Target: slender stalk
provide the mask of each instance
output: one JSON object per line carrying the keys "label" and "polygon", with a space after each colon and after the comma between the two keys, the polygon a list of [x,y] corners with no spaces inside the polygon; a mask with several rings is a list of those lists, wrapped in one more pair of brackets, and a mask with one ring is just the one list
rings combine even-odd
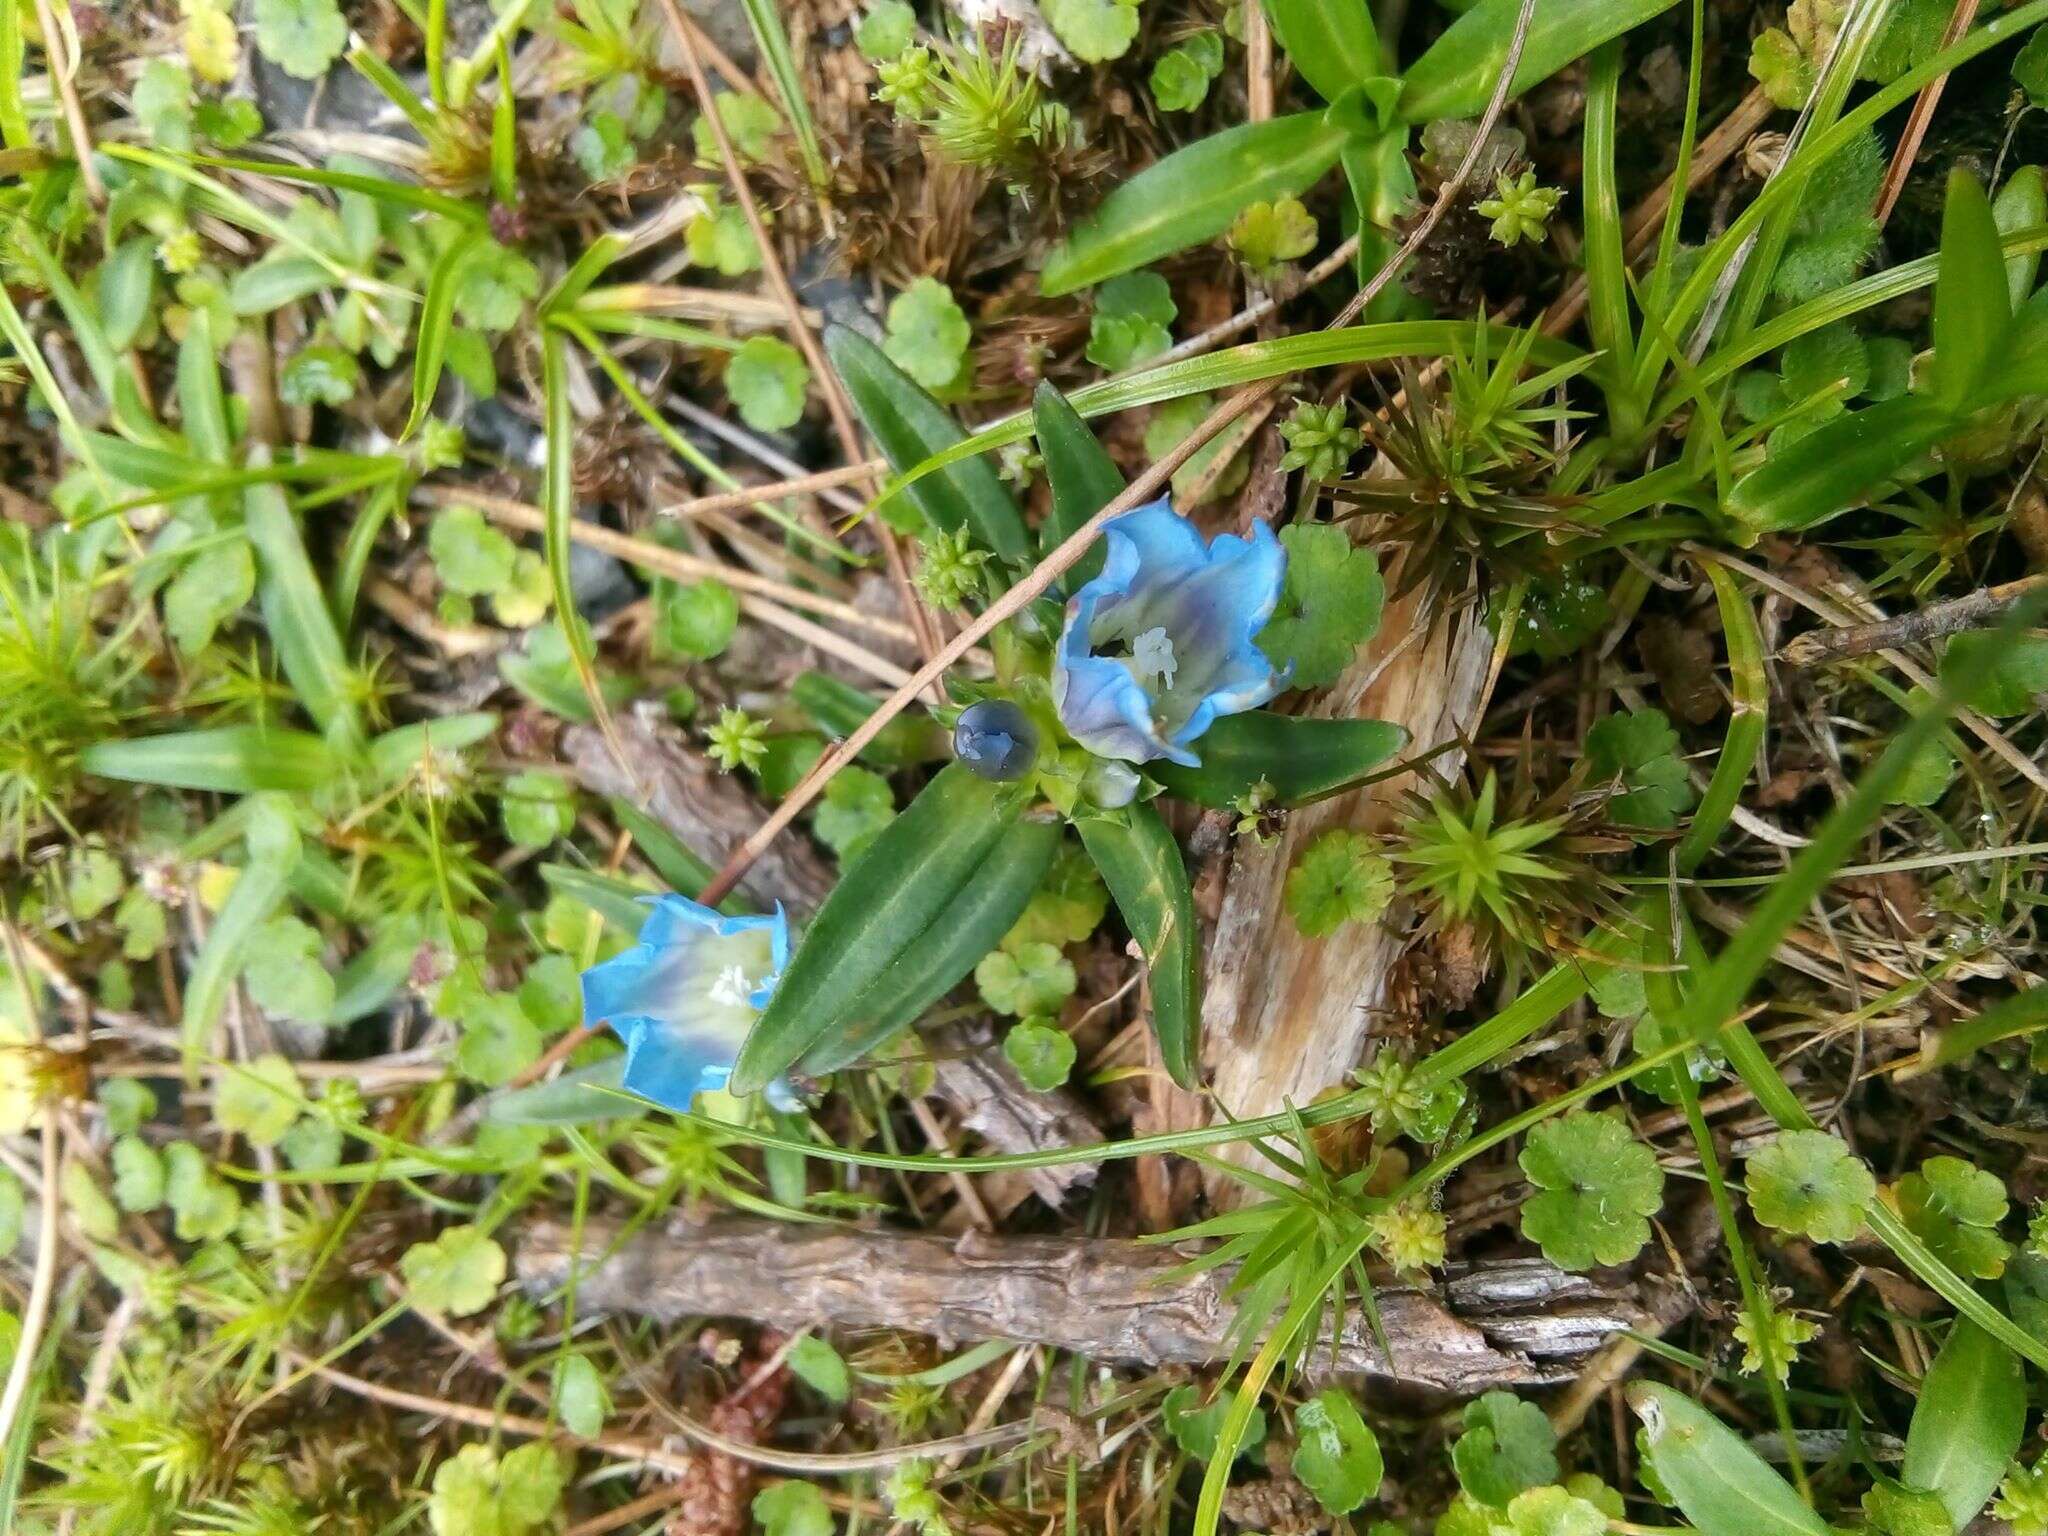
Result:
{"label": "slender stalk", "polygon": [[[844,458],[850,465],[864,460],[849,401],[838,378],[825,357],[775,249],[720,113],[702,60],[698,33],[683,14],[677,0],[660,0],[680,46],[703,117],[715,138],[728,180],[758,248],[765,277],[784,310],[788,326],[813,375],[819,380]],[[920,652],[929,660],[938,650],[938,630],[912,583],[899,538],[888,526],[877,526],[887,568],[910,621],[918,633]]]}

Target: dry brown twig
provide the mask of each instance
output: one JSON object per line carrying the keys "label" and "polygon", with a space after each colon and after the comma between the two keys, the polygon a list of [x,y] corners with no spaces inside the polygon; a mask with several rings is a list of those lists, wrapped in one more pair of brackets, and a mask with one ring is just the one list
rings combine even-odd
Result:
{"label": "dry brown twig", "polygon": [[[1919,92],[1891,159],[1875,205],[1874,217],[1880,229],[1885,225],[1901,194],[1947,81],[1949,75],[1945,72],[1931,79]],[[1979,9],[1979,0],[1956,0],[1955,7],[1939,45],[1944,50],[1958,42],[1974,21]]]}
{"label": "dry brown twig", "polygon": [[[1813,592],[1735,556],[1688,540],[1679,547],[1696,558],[1714,562],[1742,575],[1817,615],[1830,625],[1846,627],[1856,624],[1855,615],[1840,602]],[[2048,793],[2048,771],[2018,750],[2007,736],[1979,712],[1966,706],[1957,706],[1953,721],[1980,739],[1989,750],[2037,788]],[[1875,652],[1916,686],[1932,693],[1937,691],[1936,680],[1910,656],[1893,646]]]}
{"label": "dry brown twig", "polygon": [[1995,627],[2024,602],[2048,588],[2048,575],[2036,575],[1982,590],[1881,621],[1809,631],[1791,639],[1779,650],[1779,659],[1793,666],[1809,667],[1972,630]]}
{"label": "dry brown twig", "polygon": [[[515,1274],[530,1295],[545,1295],[577,1271],[579,1307],[669,1321],[699,1315],[741,1318],[776,1327],[887,1328],[952,1340],[1004,1339],[1146,1366],[1197,1365],[1227,1359],[1236,1345],[1231,1268],[1186,1272],[1195,1248],[1127,1239],[964,1233],[957,1237],[898,1229],[786,1224],[749,1217],[720,1217],[700,1224],[682,1218],[630,1230],[610,1218],[589,1218],[578,1239],[572,1223],[551,1217],[524,1221],[516,1227]],[[1643,1289],[1632,1280],[1563,1273],[1538,1259],[1453,1267],[1441,1284],[1390,1283],[1377,1291],[1389,1353],[1383,1353],[1371,1323],[1355,1311],[1316,1344],[1314,1369],[1364,1373],[1420,1391],[1461,1393],[1566,1379],[1601,1343],[1645,1318]]]}

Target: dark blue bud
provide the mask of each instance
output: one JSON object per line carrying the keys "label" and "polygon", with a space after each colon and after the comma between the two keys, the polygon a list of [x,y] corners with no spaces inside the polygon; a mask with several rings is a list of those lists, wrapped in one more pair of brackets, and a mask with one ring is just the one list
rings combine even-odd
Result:
{"label": "dark blue bud", "polygon": [[978,776],[988,780],[1001,781],[1020,779],[1034,764],[1037,753],[1037,733],[1025,711],[1010,700],[995,699],[973,704],[960,713],[954,733],[954,750],[959,760]]}

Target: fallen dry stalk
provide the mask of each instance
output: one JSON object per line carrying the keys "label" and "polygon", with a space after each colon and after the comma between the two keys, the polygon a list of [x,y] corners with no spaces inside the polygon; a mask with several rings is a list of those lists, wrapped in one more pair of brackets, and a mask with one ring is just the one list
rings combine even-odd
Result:
{"label": "fallen dry stalk", "polygon": [[[543,1295],[564,1283],[576,1263],[578,1307],[677,1321],[687,1317],[730,1317],[785,1328],[816,1326],[901,1329],[956,1343],[994,1338],[1044,1344],[1095,1359],[1152,1367],[1207,1364],[1230,1357],[1235,1306],[1228,1267],[1189,1277],[1172,1274],[1199,1250],[1129,1240],[965,1234],[956,1239],[920,1232],[786,1224],[748,1218],[719,1218],[700,1226],[681,1219],[626,1235],[621,1224],[587,1220],[581,1252],[572,1247],[570,1222],[544,1217],[516,1232],[516,1274],[530,1294]],[[1611,1337],[1646,1324],[1652,1314],[1635,1282],[1565,1274],[1538,1260],[1510,1260],[1451,1272],[1441,1289],[1388,1284],[1375,1291],[1393,1356],[1383,1355],[1358,1309],[1349,1311],[1332,1353],[1327,1337],[1319,1347],[1319,1369],[1373,1376],[1401,1388],[1458,1395],[1562,1381]]]}
{"label": "fallen dry stalk", "polygon": [[[574,541],[646,569],[686,582],[715,577],[741,594],[757,595],[790,607],[803,608],[894,641],[914,640],[913,630],[900,622],[867,612],[847,603],[747,570],[608,529],[582,518],[570,519],[570,538]],[[421,486],[414,493],[436,505],[469,505],[503,525],[531,533],[545,533],[546,515],[540,508],[503,496],[452,486]]]}
{"label": "fallen dry stalk", "polygon": [[[558,1424],[394,1388],[285,1351],[285,1357],[322,1380],[356,1395],[392,1407],[501,1434],[587,1446],[621,1460],[641,1463],[673,1474],[697,1473],[698,1459],[656,1440],[622,1435],[577,1436]],[[681,1437],[739,1461],[789,1474],[837,1476],[889,1468],[907,1460],[953,1450],[973,1450],[1011,1443],[1031,1433],[1030,1423],[1007,1424],[979,1432],[916,1445],[864,1452],[822,1454],[787,1452],[732,1438],[671,1408],[664,1417],[679,1429]]]}
{"label": "fallen dry stalk", "polygon": [[2035,575],[1931,605],[1913,612],[1875,622],[1813,630],[1795,637],[1781,648],[1778,658],[1793,666],[1808,667],[1977,629],[1995,627],[2024,602],[2048,588],[2048,575]]}

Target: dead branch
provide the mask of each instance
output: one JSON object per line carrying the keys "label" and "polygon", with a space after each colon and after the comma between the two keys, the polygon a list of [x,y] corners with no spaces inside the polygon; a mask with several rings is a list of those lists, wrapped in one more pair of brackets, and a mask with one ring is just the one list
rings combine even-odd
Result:
{"label": "dead branch", "polygon": [[[1170,1273],[1197,1251],[1125,1240],[967,1234],[955,1239],[911,1232],[781,1224],[745,1218],[721,1218],[699,1225],[679,1219],[621,1240],[619,1225],[589,1221],[578,1276],[578,1308],[646,1315],[669,1323],[688,1317],[738,1318],[778,1327],[886,1328],[926,1334],[950,1344],[993,1338],[1042,1343],[1094,1359],[1147,1366],[1200,1365],[1229,1357],[1234,1303],[1228,1293],[1230,1269],[1179,1278]],[[1497,1387],[1528,1387],[1570,1379],[1577,1365],[1619,1330],[1642,1327],[1653,1314],[1633,1281],[1565,1274],[1535,1260],[1511,1260],[1452,1272],[1441,1289],[1389,1285],[1376,1293],[1393,1359],[1382,1355],[1357,1308],[1348,1312],[1333,1354],[1326,1341],[1316,1366],[1433,1394],[1468,1395]],[[571,1268],[570,1224],[541,1218],[516,1231],[516,1271],[522,1286],[537,1296],[563,1284]]]}
{"label": "dead branch", "polygon": [[2048,575],[2035,575],[1999,585],[1877,622],[1809,631],[1793,638],[1779,652],[1780,659],[1794,666],[1807,667],[1916,643],[1973,629],[1995,627],[2020,605],[2048,589]]}

